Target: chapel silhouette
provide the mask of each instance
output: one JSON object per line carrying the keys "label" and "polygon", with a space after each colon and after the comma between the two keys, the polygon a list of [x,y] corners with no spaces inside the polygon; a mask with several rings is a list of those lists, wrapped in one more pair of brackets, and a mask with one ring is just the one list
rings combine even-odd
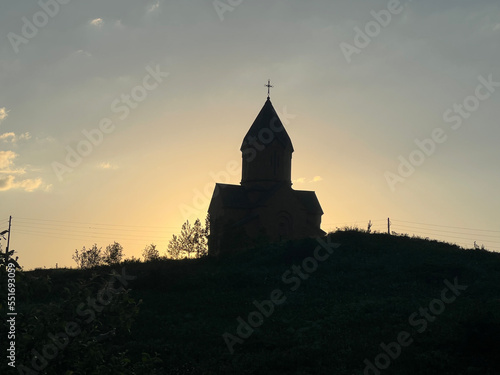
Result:
{"label": "chapel silhouette", "polygon": [[210,223],[209,254],[214,255],[252,246],[265,242],[276,242],[324,235],[326,233],[320,229],[321,219],[323,211],[314,191],[292,190],[291,171],[291,161],[294,150],[291,140],[271,102],[268,91],[267,100],[246,135],[240,149],[242,153],[242,179],[240,185],[233,185],[217,183],[208,210]]}

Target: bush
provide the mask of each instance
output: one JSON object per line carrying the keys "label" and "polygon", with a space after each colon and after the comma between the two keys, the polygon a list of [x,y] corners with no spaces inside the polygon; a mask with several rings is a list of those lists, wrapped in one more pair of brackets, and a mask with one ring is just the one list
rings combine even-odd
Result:
{"label": "bush", "polygon": [[145,262],[159,259],[160,257],[159,251],[157,249],[155,244],[151,244],[147,246],[146,246],[142,253],[142,255],[144,259]]}
{"label": "bush", "polygon": [[111,245],[108,245],[105,250],[103,256],[103,262],[108,265],[115,265],[120,263],[123,257],[123,248],[119,243],[115,242]]}
{"label": "bush", "polygon": [[84,245],[80,253],[77,248],[72,258],[77,264],[80,269],[87,269],[96,267],[101,265],[105,262],[103,256],[101,253],[102,248],[98,248],[96,243],[90,249],[86,249]]}

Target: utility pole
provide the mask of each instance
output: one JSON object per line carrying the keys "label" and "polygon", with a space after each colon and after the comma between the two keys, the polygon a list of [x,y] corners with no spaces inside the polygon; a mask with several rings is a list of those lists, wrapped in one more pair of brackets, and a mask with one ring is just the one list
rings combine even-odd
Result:
{"label": "utility pole", "polygon": [[11,222],[12,218],[13,217],[9,216],[9,229],[4,231],[0,232],[0,235],[4,240],[5,238],[4,234],[8,233],[7,246],[6,245],[5,258],[5,265],[7,264],[9,255],[10,234],[11,228]]}
{"label": "utility pole", "polygon": [[9,248],[11,232],[11,226],[12,216],[9,216],[9,225],[8,234],[6,250],[6,256],[5,263],[7,266],[8,260]]}
{"label": "utility pole", "polygon": [[387,219],[388,231],[389,236],[391,234],[390,227],[390,218]]}

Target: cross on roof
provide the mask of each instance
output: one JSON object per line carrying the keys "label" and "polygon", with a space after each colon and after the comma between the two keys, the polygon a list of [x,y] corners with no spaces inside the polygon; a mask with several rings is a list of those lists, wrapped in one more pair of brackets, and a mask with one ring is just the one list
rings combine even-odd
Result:
{"label": "cross on roof", "polygon": [[270,78],[268,81],[268,84],[264,86],[268,88],[268,98],[267,96],[268,100],[270,97],[270,88],[274,87],[270,84]]}

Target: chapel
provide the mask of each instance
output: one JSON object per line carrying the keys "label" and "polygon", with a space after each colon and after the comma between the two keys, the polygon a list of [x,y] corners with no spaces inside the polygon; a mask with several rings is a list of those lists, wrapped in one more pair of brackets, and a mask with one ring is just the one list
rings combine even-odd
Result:
{"label": "chapel", "polygon": [[[244,138],[240,148],[242,155],[242,176],[240,185],[236,185],[217,183],[208,210],[210,223],[209,254],[215,255],[261,244],[326,235],[320,227],[323,211],[314,191],[293,190],[292,186],[291,173],[292,154],[294,150],[291,140],[271,102],[268,91],[268,98]],[[268,83],[268,89],[272,86]]]}

